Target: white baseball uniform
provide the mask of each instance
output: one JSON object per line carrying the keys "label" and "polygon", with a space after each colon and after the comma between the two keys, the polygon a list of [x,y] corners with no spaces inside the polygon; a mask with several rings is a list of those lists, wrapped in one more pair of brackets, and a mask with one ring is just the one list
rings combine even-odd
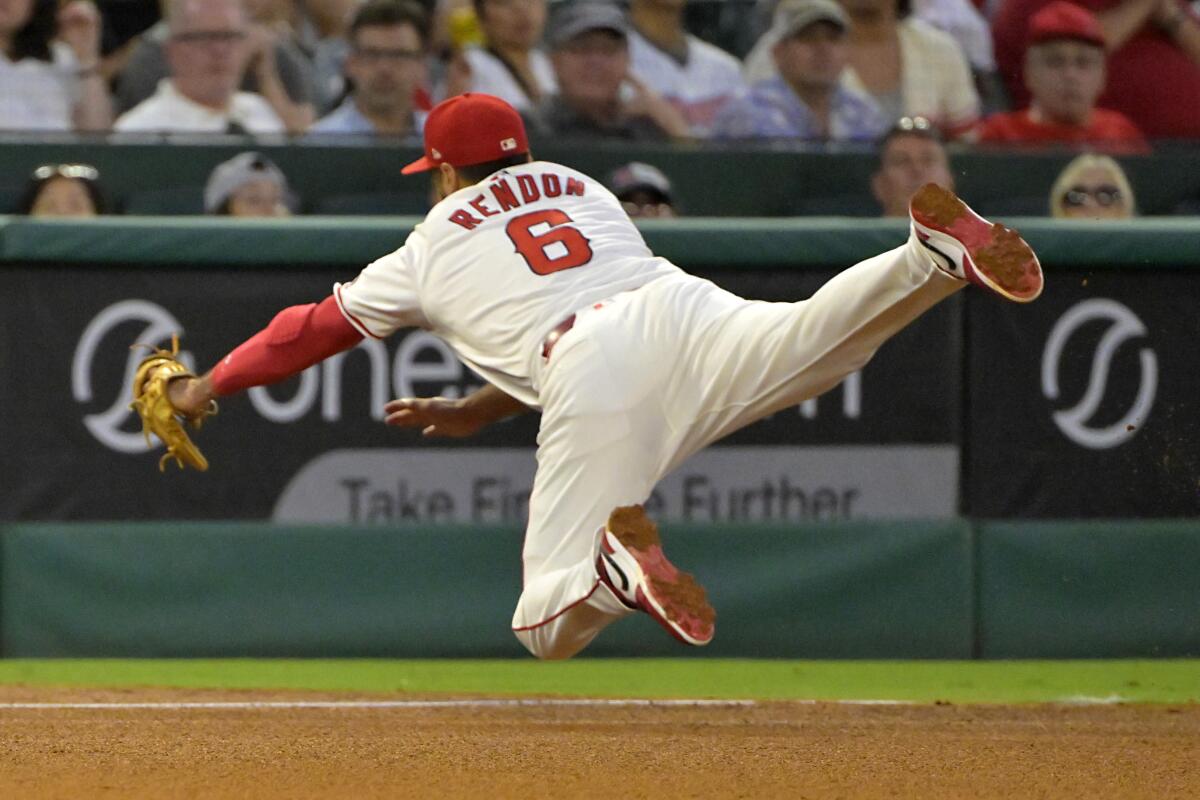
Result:
{"label": "white baseball uniform", "polygon": [[[353,282],[334,286],[334,296],[347,319],[364,335],[381,338],[406,325],[422,327],[440,335],[468,365],[505,392],[542,412],[535,477],[523,554],[524,587],[513,618],[513,631],[531,652],[542,658],[566,658],[581,649],[606,625],[630,612],[598,578],[595,566],[599,534],[614,507],[644,502],[657,482],[690,455],[719,438],[770,413],[826,391],[866,363],[882,342],[963,284],[939,272],[915,241],[847,269],[807,300],[790,304],[744,300],[653,255],[615,197],[592,178],[555,163],[537,162],[499,171],[480,184],[459,190],[435,206],[399,250],[367,266]],[[545,337],[574,314],[574,324],[544,357]]]}

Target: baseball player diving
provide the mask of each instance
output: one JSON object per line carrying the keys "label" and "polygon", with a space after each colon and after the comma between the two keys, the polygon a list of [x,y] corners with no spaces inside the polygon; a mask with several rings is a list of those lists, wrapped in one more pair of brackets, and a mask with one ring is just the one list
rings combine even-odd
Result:
{"label": "baseball player diving", "polygon": [[706,645],[714,635],[715,614],[697,580],[668,561],[655,528],[640,506],[660,479],[704,446],[771,413],[823,393],[866,364],[882,343],[937,303],[972,283],[1012,301],[1029,302],[1041,293],[1044,278],[1035,254],[1016,232],[980,218],[951,192],[929,184],[911,202],[911,235],[904,245],[846,269],[809,298],[791,304],[745,300],[654,255],[614,196],[594,179],[559,164],[533,160],[520,115],[504,101],[485,94],[465,94],[440,103],[427,118],[423,157],[403,168],[404,174],[429,171],[439,200],[401,248],[373,262],[318,303],[287,308],[202,376],[194,376],[163,349],[146,360],[134,379],[135,408],[168,445],[168,457],[203,468],[206,464],[178,423],[204,419],[218,398],[284,379],[369,337],[384,338],[402,327],[421,327],[443,338],[489,385],[460,401],[440,398],[394,400],[386,406],[388,424],[420,428],[430,435],[462,436],[529,408],[541,412],[536,469],[523,552],[523,589],[511,622],[516,637],[538,658],[562,659],[579,652],[610,623],[636,612],[647,613],[671,634],[688,645]]}

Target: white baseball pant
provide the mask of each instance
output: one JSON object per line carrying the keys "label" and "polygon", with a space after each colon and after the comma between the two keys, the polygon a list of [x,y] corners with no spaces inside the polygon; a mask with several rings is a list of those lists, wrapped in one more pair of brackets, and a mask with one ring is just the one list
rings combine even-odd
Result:
{"label": "white baseball pant", "polygon": [[600,533],[614,507],[645,502],[657,482],[695,452],[734,430],[828,390],[869,361],[881,344],[932,306],[966,285],[937,270],[912,237],[905,245],[855,265],[832,279],[810,298],[793,304],[745,300],[693,275],[670,276],[577,312],[575,326],[560,338],[540,375],[543,412],[538,439],[537,466],[523,551],[523,590],[511,624],[518,639],[538,658],[568,658],[582,649],[608,624],[631,613],[598,578],[595,565]]}

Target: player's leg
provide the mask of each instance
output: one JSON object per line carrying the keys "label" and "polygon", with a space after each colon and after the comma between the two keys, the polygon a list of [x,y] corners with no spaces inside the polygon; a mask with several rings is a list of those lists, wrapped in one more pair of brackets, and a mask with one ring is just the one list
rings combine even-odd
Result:
{"label": "player's leg", "polygon": [[[654,368],[663,358],[653,337],[648,338],[619,302],[591,319],[582,319],[553,353],[553,367],[543,386],[544,413],[538,439],[538,468],[530,501],[529,521],[523,550],[524,588],[513,618],[514,633],[530,652],[541,658],[567,658],[582,649],[607,625],[638,610],[645,610],[674,635],[696,645],[712,637],[712,610],[691,577],[675,569],[663,556],[656,531],[637,505],[648,497],[673,452],[677,432],[665,422],[665,370]],[[695,618],[707,621],[707,627],[690,625]],[[629,354],[623,358],[611,358],[612,353]]]}
{"label": "player's leg", "polygon": [[718,325],[710,326],[690,354],[709,377],[703,388],[706,411],[698,415],[674,459],[673,466],[711,442],[762,417],[827,391],[869,361],[881,345],[927,310],[973,281],[1007,298],[1025,302],[1040,293],[1041,272],[1031,248],[1013,232],[985,222],[948,191],[930,185],[917,194],[913,202],[913,230],[905,245],[860,263],[834,277],[808,300],[795,303],[746,303],[725,314]]}
{"label": "player's leg", "polygon": [[642,502],[651,492],[656,476],[644,444],[632,435],[610,439],[611,432],[629,429],[625,415],[598,415],[543,423],[538,452],[538,467],[530,499],[529,518],[523,548],[523,590],[512,620],[514,634],[534,656],[547,659],[568,658],[583,648],[607,625],[634,612],[601,581],[596,562],[605,523],[615,507]]}

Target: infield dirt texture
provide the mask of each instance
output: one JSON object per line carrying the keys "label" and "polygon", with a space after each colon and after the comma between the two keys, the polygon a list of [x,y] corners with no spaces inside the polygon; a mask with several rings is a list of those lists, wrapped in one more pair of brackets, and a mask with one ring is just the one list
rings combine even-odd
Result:
{"label": "infield dirt texture", "polygon": [[[655,798],[1193,798],[1200,797],[1200,704],[1193,702],[1055,704],[855,703],[708,698],[692,703],[684,692],[688,676],[730,668],[692,659],[676,673],[682,684],[651,701],[622,699],[618,686],[598,697],[403,691],[304,691],[292,689],[96,688],[35,685],[75,669],[69,662],[0,666],[0,798]],[[1148,686],[1147,667],[1134,665],[1118,682],[1133,690],[1186,696],[1194,662],[1175,662],[1162,681]],[[591,672],[617,675],[641,665],[666,678],[674,661],[597,662],[550,673],[533,662],[512,662],[505,669],[537,676]],[[1000,668],[999,664],[974,673],[968,664],[952,699],[979,690],[966,684]],[[897,680],[954,666],[892,665]],[[292,670],[261,661],[279,681],[308,673],[312,666],[300,663]],[[381,661],[368,669],[394,673],[400,684],[421,680]],[[176,662],[186,684],[206,679],[189,662]],[[831,665],[829,675],[844,674],[850,687],[861,669]],[[480,665],[447,661],[442,671],[453,676],[459,663],[473,673]],[[137,674],[149,668],[136,662],[115,662]],[[169,662],[151,662],[170,682]],[[733,665],[752,680],[754,663]],[[246,665],[227,661],[230,673],[247,672]],[[354,673],[359,666],[348,662],[334,676]],[[805,661],[805,674],[823,669]],[[788,662],[765,662],[769,672]],[[100,661],[88,674],[110,669]]]}

